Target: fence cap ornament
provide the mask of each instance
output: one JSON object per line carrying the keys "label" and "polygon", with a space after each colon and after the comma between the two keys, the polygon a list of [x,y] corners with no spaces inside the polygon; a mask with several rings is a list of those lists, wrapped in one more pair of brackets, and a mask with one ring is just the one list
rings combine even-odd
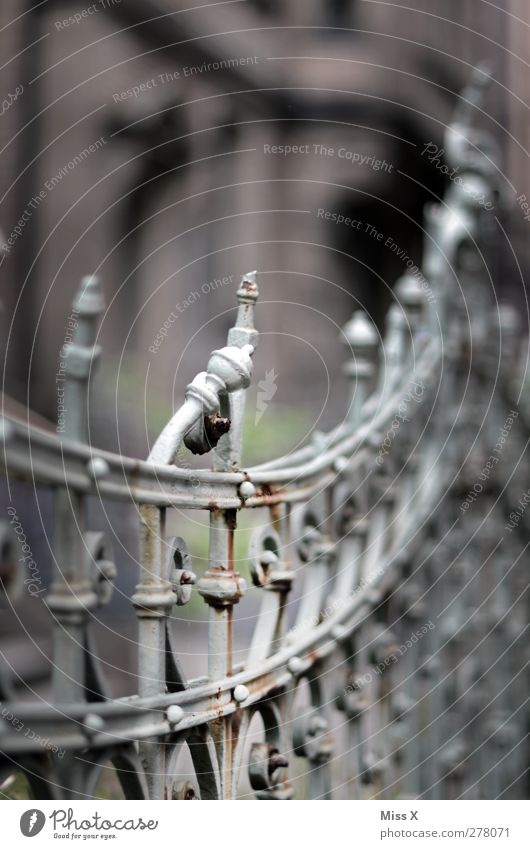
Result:
{"label": "fence cap ornament", "polygon": [[352,348],[354,352],[375,349],[378,344],[378,334],[373,324],[363,310],[356,310],[344,327],[341,334],[341,341]]}
{"label": "fence cap ornament", "polygon": [[255,305],[259,296],[259,290],[256,281],[257,270],[242,275],[241,282],[236,294],[239,306],[235,324],[228,332],[228,345],[233,345],[239,347],[249,344],[256,348],[259,334],[254,325],[254,319]]}
{"label": "fence cap ornament", "polygon": [[395,286],[395,293],[401,305],[408,311],[412,311],[416,312],[421,311],[424,303],[424,296],[422,288],[416,275],[412,273],[407,272],[398,279]]}
{"label": "fence cap ornament", "polygon": [[100,278],[94,275],[87,275],[82,278],[80,285],[72,305],[73,312],[77,313],[81,316],[87,316],[99,317],[102,313],[105,307],[105,302],[102,288]]}

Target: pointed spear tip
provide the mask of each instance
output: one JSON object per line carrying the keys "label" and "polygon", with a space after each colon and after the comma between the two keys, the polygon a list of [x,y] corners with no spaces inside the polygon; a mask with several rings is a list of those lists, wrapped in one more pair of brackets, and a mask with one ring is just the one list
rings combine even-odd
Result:
{"label": "pointed spear tip", "polygon": [[260,294],[256,280],[257,270],[255,270],[242,275],[241,283],[237,293],[238,299],[240,303],[256,302]]}
{"label": "pointed spear tip", "polygon": [[373,322],[369,318],[364,310],[356,310],[349,321],[345,324],[340,335],[343,342],[351,347],[368,348],[377,346],[379,337]]}

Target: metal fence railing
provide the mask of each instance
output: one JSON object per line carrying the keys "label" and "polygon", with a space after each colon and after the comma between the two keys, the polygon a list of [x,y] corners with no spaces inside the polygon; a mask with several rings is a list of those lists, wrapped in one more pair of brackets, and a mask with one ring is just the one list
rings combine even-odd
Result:
{"label": "metal fence railing", "polygon": [[[526,520],[516,509],[522,478],[501,471],[504,456],[526,444],[524,425],[505,376],[514,365],[492,355],[492,338],[500,326],[504,335],[503,351],[514,347],[513,315],[495,305],[482,256],[490,203],[494,201],[494,169],[488,157],[478,157],[464,111],[447,131],[446,156],[460,179],[452,177],[443,203],[430,207],[426,221],[423,270],[411,266],[397,285],[382,344],[364,312],[356,312],[342,332],[352,396],[344,422],[288,456],[247,469],[241,456],[245,393],[251,381],[258,291],[255,272],[244,275],[237,296],[240,310],[225,347],[212,353],[205,368],[187,388],[184,402],[161,433],[145,461],[99,450],[88,443],[87,416],[91,373],[99,353],[96,334],[104,300],[96,277],[83,279],[75,305],[78,326],[65,351],[64,421],[55,435],[6,416],[3,421],[2,452],[5,475],[53,489],[55,519],[54,578],[44,598],[53,628],[52,699],[18,699],[10,676],[3,670],[0,727],[0,778],[22,770],[37,798],[91,798],[106,764],[114,765],[126,798],[234,798],[247,780],[259,799],[330,798],[490,797],[520,793],[525,769],[526,698],[523,569],[518,532]],[[138,620],[136,696],[112,698],[91,647],[91,622],[95,609],[108,604],[116,574],[107,537],[87,524],[87,501],[93,497],[138,505],[141,567],[132,602]],[[186,604],[197,593],[208,609],[208,673],[203,679],[186,680],[171,626],[173,606]],[[233,555],[241,512],[254,510],[258,520],[248,550],[248,570],[262,597],[244,663],[234,662],[233,621],[245,608],[246,587]],[[184,508],[209,514],[209,566],[197,577],[185,540],[166,533],[168,512]],[[30,577],[12,521],[2,524],[1,568],[3,603],[16,607],[17,592]],[[176,465],[185,445],[195,453],[214,453],[213,468],[200,470]],[[179,764],[187,749],[195,775],[183,784]],[[292,582],[302,582],[294,621],[289,621]],[[261,741],[247,742],[254,715],[262,719]],[[488,416],[483,426],[475,419],[484,395],[488,395]]]}

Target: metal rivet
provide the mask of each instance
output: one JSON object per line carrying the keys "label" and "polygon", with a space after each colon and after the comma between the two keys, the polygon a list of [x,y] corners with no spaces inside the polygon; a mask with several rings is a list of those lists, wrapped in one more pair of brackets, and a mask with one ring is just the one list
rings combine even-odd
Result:
{"label": "metal rivet", "polygon": [[110,471],[108,463],[102,458],[98,457],[93,457],[87,464],[87,471],[91,478],[95,479],[99,479],[108,475]]}
{"label": "metal rivet", "polygon": [[242,684],[238,684],[234,689],[234,699],[239,703],[243,702],[249,697],[250,693],[248,688]]}
{"label": "metal rivet", "polygon": [[297,675],[301,673],[304,667],[303,661],[298,656],[294,656],[288,660],[288,669],[293,675]]}
{"label": "metal rivet", "polygon": [[253,497],[256,493],[256,488],[250,481],[246,480],[240,484],[239,489],[239,494],[241,498],[246,499]]}
{"label": "metal rivet", "polygon": [[178,705],[172,705],[168,707],[166,714],[167,719],[171,725],[176,725],[181,722],[184,716],[184,710]]}
{"label": "metal rivet", "polygon": [[102,717],[94,713],[90,713],[85,716],[83,722],[85,734],[92,735],[102,731],[105,726],[105,722]]}

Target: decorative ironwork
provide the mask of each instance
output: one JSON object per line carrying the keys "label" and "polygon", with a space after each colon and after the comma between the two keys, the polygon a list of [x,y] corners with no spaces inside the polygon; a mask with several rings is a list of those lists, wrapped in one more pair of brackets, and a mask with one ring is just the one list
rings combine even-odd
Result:
{"label": "decorative ironwork", "polygon": [[[466,113],[448,129],[447,150],[461,177],[451,184],[444,202],[428,210],[423,273],[410,269],[397,285],[377,368],[378,335],[364,313],[356,312],[342,334],[352,395],[344,423],[288,456],[250,468],[241,464],[243,417],[258,335],[255,325],[256,272],[244,275],[237,296],[240,310],[225,347],[212,353],[205,369],[187,387],[185,401],[158,437],[146,462],[99,450],[88,444],[86,428],[90,377],[98,356],[97,321],[104,308],[100,284],[94,276],[83,280],[75,304],[79,319],[74,339],[64,352],[67,373],[65,433],[55,436],[5,417],[1,445],[5,472],[54,489],[56,520],[53,581],[45,600],[53,621],[53,702],[15,701],[6,680],[0,730],[1,774],[21,768],[38,798],[90,798],[106,762],[114,764],[126,798],[210,799],[238,797],[243,769],[259,799],[286,799],[296,791],[314,798],[349,797],[488,796],[518,788],[525,757],[513,748],[525,734],[524,690],[521,636],[524,629],[520,557],[514,536],[501,531],[516,501],[517,485],[499,478],[492,448],[509,415],[515,442],[525,440],[523,418],[507,404],[503,379],[493,394],[487,422],[469,450],[466,429],[481,387],[514,364],[488,359],[488,340],[499,312],[487,302],[486,270],[481,258],[487,212],[476,197],[494,200],[494,163],[477,154]],[[139,504],[141,568],[132,602],[138,619],[138,694],[125,698],[111,698],[91,643],[91,612],[109,601],[116,572],[108,540],[87,526],[86,500],[92,496]],[[232,619],[245,604],[246,583],[236,569],[233,544],[241,511],[260,511],[261,524],[252,537],[248,557],[250,576],[263,597],[245,663],[234,663]],[[196,592],[208,607],[208,677],[186,681],[170,627],[173,607],[187,604]],[[210,512],[209,567],[198,576],[184,539],[166,534],[166,513],[178,507]],[[3,523],[0,561],[3,599],[10,605],[23,575],[13,557],[13,532]],[[189,471],[174,464],[183,445],[199,455],[214,451],[213,469]],[[487,529],[479,514],[462,506],[479,481],[488,507],[500,504]],[[303,574],[304,583],[295,623],[286,622],[291,589]],[[179,784],[177,763],[188,748],[196,779]],[[245,748],[251,720],[261,716],[264,739]],[[513,316],[502,313],[503,334],[514,337]],[[292,784],[287,775],[297,758],[306,763]],[[21,736],[10,716],[34,733]],[[517,643],[518,661],[509,651]]]}

